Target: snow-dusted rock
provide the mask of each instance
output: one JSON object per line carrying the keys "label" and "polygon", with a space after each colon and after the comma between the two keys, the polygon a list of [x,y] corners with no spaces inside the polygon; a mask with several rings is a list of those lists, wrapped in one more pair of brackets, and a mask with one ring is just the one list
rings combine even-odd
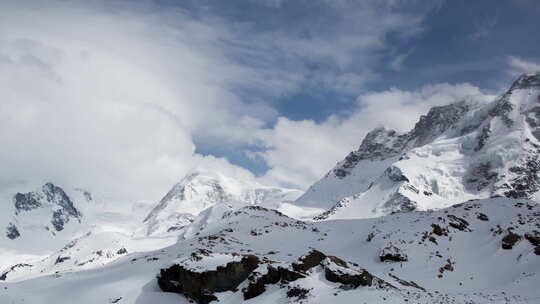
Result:
{"label": "snow-dusted rock", "polygon": [[77,209],[69,196],[65,193],[63,189],[51,183],[46,183],[40,188],[31,192],[15,194],[13,198],[14,210],[14,214],[13,221],[8,224],[6,235],[9,239],[19,238],[26,228],[26,225],[43,225],[43,229],[49,230],[52,234],[62,231],[67,224],[71,221],[80,222],[82,216],[81,212]]}

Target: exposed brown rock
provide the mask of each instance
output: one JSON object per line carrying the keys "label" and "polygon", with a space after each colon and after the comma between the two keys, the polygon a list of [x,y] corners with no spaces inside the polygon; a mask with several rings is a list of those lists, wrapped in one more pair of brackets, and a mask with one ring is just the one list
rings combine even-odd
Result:
{"label": "exposed brown rock", "polygon": [[489,221],[489,220],[488,216],[483,213],[479,213],[478,212],[477,219],[484,221]]}
{"label": "exposed brown rock", "polygon": [[449,225],[450,226],[461,231],[470,231],[469,227],[468,229],[469,224],[465,219],[457,217],[458,216],[452,215],[447,215],[448,219],[450,220]]}
{"label": "exposed brown rock", "polygon": [[516,234],[510,231],[509,230],[507,234],[502,240],[502,248],[505,249],[512,249],[515,244],[522,239],[522,236],[518,234]]}
{"label": "exposed brown rock", "polygon": [[342,284],[348,287],[356,288],[360,286],[372,286],[373,284],[374,276],[366,270],[362,270],[356,274],[343,273],[329,267],[325,267],[325,277],[328,281]]}
{"label": "exposed brown rock", "polygon": [[534,246],[540,246],[540,232],[533,230],[533,231],[526,233],[525,233],[524,237]]}
{"label": "exposed brown rock", "polygon": [[279,282],[291,282],[305,277],[305,275],[299,272],[282,267],[275,268],[271,266],[267,266],[267,271],[264,275],[256,274],[249,278],[250,282],[247,288],[243,289],[244,298],[245,300],[253,298],[265,292],[266,290],[266,285],[275,284]]}
{"label": "exposed brown rock", "polygon": [[308,295],[310,290],[296,286],[295,287],[289,288],[289,289],[286,294],[288,298],[306,299]]}
{"label": "exposed brown rock", "polygon": [[253,255],[246,255],[238,262],[234,261],[228,263],[224,266],[218,266],[215,271],[208,271],[200,273],[185,268],[179,265],[174,265],[166,269],[162,269],[158,278],[158,285],[163,291],[180,293],[194,300],[200,304],[206,304],[217,299],[212,293],[235,290],[239,284],[245,280],[259,264],[259,259]]}
{"label": "exposed brown rock", "polygon": [[397,262],[403,262],[408,261],[408,258],[406,254],[402,252],[402,250],[395,246],[390,246],[386,247],[382,250],[380,255],[379,256],[380,261],[382,262],[386,261]]}
{"label": "exposed brown rock", "polygon": [[292,266],[295,271],[305,272],[314,267],[320,264],[322,260],[326,259],[326,255],[321,252],[316,250],[312,250],[306,255],[301,258],[300,257],[299,263],[293,263]]}
{"label": "exposed brown rock", "polygon": [[433,227],[432,233],[439,236],[445,235],[447,234],[446,231],[437,224],[432,224],[432,229]]}

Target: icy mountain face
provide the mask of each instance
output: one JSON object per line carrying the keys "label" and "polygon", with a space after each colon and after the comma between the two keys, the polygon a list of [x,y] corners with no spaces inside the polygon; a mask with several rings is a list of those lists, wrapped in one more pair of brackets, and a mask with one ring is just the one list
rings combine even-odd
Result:
{"label": "icy mountain face", "polygon": [[[15,239],[21,236],[28,225],[43,225],[43,228],[49,231],[53,234],[62,231],[69,222],[80,222],[82,215],[80,211],[76,208],[71,198],[65,193],[63,189],[51,183],[46,183],[41,188],[31,192],[15,194],[13,198],[14,210],[13,220],[8,225],[6,229],[6,237],[10,239]],[[89,196],[89,192],[86,192]]]}
{"label": "icy mountain face", "polygon": [[315,207],[324,210],[316,219],[360,217],[374,217],[398,211],[424,210],[444,207],[471,199],[501,196],[516,198],[536,199],[540,188],[540,74],[523,75],[516,80],[507,92],[493,101],[487,102],[471,99],[444,106],[433,108],[421,118],[410,132],[402,134],[381,127],[368,133],[358,149],[351,153],[295,202],[300,206]]}
{"label": "icy mountain face", "polygon": [[187,175],[167,193],[145,219],[147,235],[154,235],[177,231],[193,222],[201,212],[215,205],[223,205],[230,209],[250,205],[260,205],[275,208],[282,202],[295,200],[300,194],[298,190],[262,186],[254,180],[233,178],[217,172],[211,172],[200,170],[195,170]]}

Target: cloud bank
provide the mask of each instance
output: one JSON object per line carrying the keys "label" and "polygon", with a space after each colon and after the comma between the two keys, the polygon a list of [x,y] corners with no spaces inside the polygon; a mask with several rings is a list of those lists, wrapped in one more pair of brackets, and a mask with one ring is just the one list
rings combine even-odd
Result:
{"label": "cloud bank", "polygon": [[[391,70],[404,70],[410,51],[401,52],[390,47],[389,39],[409,39],[423,33],[423,19],[436,4],[413,10],[399,1],[310,1],[306,2],[252,1],[271,17],[258,21],[260,14],[236,16],[224,6],[213,7],[202,2],[196,8],[167,5],[152,1],[22,1],[0,2],[0,163],[0,190],[43,181],[88,188],[119,200],[157,200],[190,169],[197,166],[213,167],[231,174],[252,175],[249,171],[230,164],[227,158],[196,153],[198,144],[217,149],[239,150],[247,156],[265,163],[270,170],[258,178],[267,183],[304,188],[321,176],[350,150],[358,146],[367,131],[382,124],[401,131],[411,128],[418,117],[432,106],[444,104],[472,95],[486,98],[486,94],[471,84],[435,84],[412,90],[391,89],[370,92],[367,86],[381,78],[377,68],[382,65]],[[348,111],[332,115],[321,121],[291,119],[281,112],[280,98],[309,90],[323,90],[350,97],[351,104]],[[281,19],[294,20],[303,16],[312,16],[293,27],[282,24]],[[510,59],[512,66],[523,69],[525,62]]]}

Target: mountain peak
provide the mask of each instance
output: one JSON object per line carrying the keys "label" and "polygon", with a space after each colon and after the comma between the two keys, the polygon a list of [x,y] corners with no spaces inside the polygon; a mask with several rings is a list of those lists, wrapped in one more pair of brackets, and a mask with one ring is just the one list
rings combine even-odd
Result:
{"label": "mountain peak", "polygon": [[[376,128],[366,135],[358,150],[352,151],[324,177],[313,185],[296,201],[300,205],[332,210],[333,218],[346,217],[373,217],[396,211],[416,209],[440,208],[471,199],[505,196],[512,198],[533,199],[540,194],[540,73],[522,75],[514,82],[509,90],[491,102],[469,99],[442,106],[433,107],[421,117],[410,132],[402,134],[383,128]],[[391,172],[399,172],[397,180]],[[338,209],[343,209],[340,215]]]}
{"label": "mountain peak", "polygon": [[[72,219],[80,220],[82,216],[81,212],[76,208],[72,200],[61,187],[59,187],[50,182],[48,182],[36,190],[25,193],[16,193],[13,197],[13,202],[15,209],[15,216],[12,222],[9,223],[6,235],[12,239],[19,237],[22,232],[21,227],[17,227],[16,223],[21,222],[25,222],[24,218],[28,215],[32,218],[33,213],[46,214],[49,219],[55,232],[62,231],[67,223]],[[46,211],[36,212],[41,209]],[[36,223],[29,223],[32,225],[38,224]],[[48,228],[47,224],[43,223]]]}
{"label": "mountain peak", "polygon": [[536,88],[540,88],[540,72],[535,72],[537,73],[528,73],[520,75],[513,83],[510,89],[510,90],[517,89],[522,89],[534,87]]}
{"label": "mountain peak", "polygon": [[238,174],[231,176],[216,170],[212,171],[206,168],[197,168],[188,172],[181,181],[173,186],[143,221],[148,225],[147,234],[153,234],[174,231],[190,223],[203,211],[215,205],[222,204],[239,207],[248,205],[269,204],[289,200],[295,200],[298,196],[298,191],[289,189],[263,186],[251,177]]}

